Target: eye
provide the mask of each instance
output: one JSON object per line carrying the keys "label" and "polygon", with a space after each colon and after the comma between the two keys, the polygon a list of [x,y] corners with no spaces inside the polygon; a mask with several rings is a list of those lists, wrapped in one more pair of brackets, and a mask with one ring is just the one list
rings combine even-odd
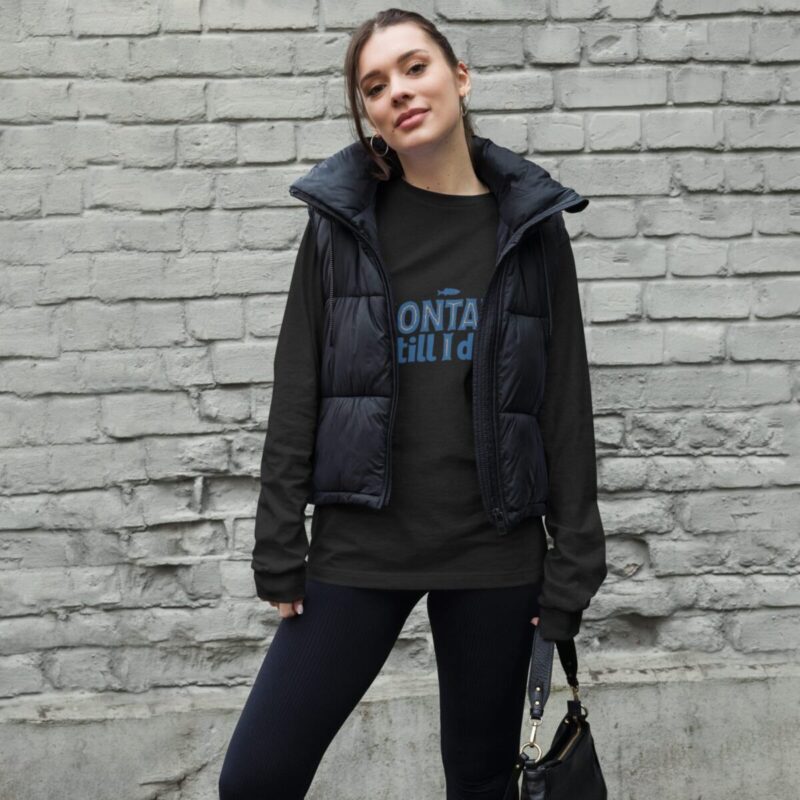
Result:
{"label": "eye", "polygon": [[[412,64],[408,71],[410,72],[417,67],[423,68],[413,74],[420,74],[425,69],[427,65],[423,62],[417,62]],[[380,88],[383,84],[377,84],[372,86],[366,94],[367,97],[371,97],[375,94],[375,90]]]}

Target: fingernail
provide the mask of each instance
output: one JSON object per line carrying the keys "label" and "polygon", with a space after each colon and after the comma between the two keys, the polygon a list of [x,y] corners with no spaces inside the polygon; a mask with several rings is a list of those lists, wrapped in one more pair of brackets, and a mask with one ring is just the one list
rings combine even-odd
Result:
{"label": "fingernail", "polygon": [[303,606],[302,604],[298,604],[297,609],[297,613],[299,614],[303,614]]}

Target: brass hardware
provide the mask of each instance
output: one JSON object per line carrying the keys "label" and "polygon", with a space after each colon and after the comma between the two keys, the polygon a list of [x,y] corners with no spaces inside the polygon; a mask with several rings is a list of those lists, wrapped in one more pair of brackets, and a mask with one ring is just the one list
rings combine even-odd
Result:
{"label": "brass hardware", "polygon": [[577,740],[582,730],[582,725],[578,724],[575,732],[562,749],[556,757],[560,760],[563,760],[564,757],[569,751]]}

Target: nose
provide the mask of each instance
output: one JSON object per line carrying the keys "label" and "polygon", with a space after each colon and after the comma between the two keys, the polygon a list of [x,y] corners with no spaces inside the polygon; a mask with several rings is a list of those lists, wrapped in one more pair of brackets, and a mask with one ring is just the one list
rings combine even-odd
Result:
{"label": "nose", "polygon": [[394,104],[402,104],[407,102],[412,95],[401,82],[399,82],[391,87],[391,99]]}

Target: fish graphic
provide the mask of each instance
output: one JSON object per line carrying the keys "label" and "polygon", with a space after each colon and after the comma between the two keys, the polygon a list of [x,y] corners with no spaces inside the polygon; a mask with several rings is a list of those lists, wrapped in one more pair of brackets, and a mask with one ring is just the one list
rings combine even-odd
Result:
{"label": "fish graphic", "polygon": [[460,294],[460,290],[456,288],[446,288],[437,290],[437,295],[442,296],[448,296]]}

